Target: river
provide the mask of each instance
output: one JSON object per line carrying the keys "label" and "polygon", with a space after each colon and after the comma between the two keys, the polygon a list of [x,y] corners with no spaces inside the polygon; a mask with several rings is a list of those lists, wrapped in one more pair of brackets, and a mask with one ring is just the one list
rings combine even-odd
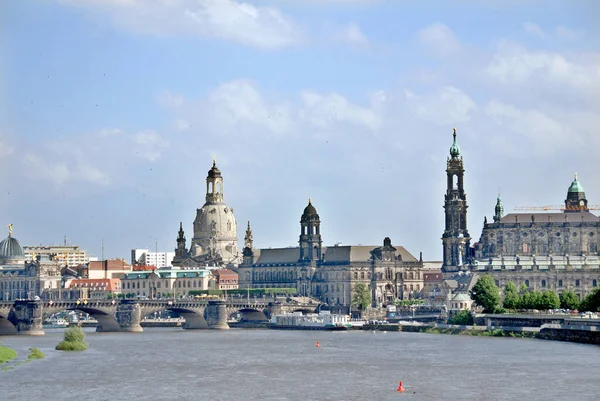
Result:
{"label": "river", "polygon": [[[47,357],[0,372],[0,400],[7,400],[286,400],[519,400],[597,400],[600,396],[600,347],[596,346],[528,339],[496,338],[393,332],[322,332],[234,329],[227,331],[199,330],[168,329],[146,329],[144,333],[103,333],[87,332],[88,350],[83,352],[56,352],[53,347],[62,339],[62,330],[48,330],[44,337],[10,336],[0,337],[1,344],[18,350],[20,360],[26,358],[29,347],[38,347]],[[395,392],[399,381],[403,382],[406,393]]]}

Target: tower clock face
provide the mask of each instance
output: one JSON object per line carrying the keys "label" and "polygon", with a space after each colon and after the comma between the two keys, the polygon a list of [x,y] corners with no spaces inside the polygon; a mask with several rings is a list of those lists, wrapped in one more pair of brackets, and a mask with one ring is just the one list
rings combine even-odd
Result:
{"label": "tower clock face", "polygon": [[391,259],[390,255],[385,255],[384,258],[385,261],[390,261]]}
{"label": "tower clock face", "polygon": [[584,201],[582,199],[580,202],[581,207],[582,206],[584,205]]}

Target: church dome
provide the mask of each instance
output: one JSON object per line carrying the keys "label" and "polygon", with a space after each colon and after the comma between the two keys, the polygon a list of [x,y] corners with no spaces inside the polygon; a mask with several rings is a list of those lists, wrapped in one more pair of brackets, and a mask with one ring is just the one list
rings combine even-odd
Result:
{"label": "church dome", "polygon": [[303,212],[303,216],[311,216],[318,215],[318,214],[315,208],[312,204],[311,200],[309,198],[309,203],[305,208]]}
{"label": "church dome", "polygon": [[221,173],[219,169],[216,166],[216,162],[217,161],[213,160],[213,164],[212,168],[208,171],[208,177],[212,178],[216,178],[221,177]]}
{"label": "church dome", "polygon": [[575,174],[575,177],[568,190],[568,193],[583,193],[584,191],[583,187],[579,181],[578,182],[577,174]]}
{"label": "church dome", "polygon": [[10,235],[7,238],[0,242],[0,260],[24,260],[25,258],[24,252],[23,248],[18,240]]}
{"label": "church dome", "polygon": [[454,129],[454,131],[453,135],[454,139],[453,143],[450,148],[450,154],[452,158],[455,158],[459,156],[460,154],[460,149],[456,141],[456,129]]}

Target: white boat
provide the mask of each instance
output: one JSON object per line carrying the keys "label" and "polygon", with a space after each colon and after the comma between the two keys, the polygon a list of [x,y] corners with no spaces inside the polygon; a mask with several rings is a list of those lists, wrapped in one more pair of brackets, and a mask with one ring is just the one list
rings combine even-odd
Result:
{"label": "white boat", "polygon": [[347,315],[331,314],[330,311],[321,311],[317,314],[313,313],[309,314],[304,314],[301,312],[286,313],[274,315],[272,316],[268,327],[274,329],[316,330],[320,330],[341,331],[348,330],[351,326]]}
{"label": "white boat", "polygon": [[48,318],[50,319],[46,319],[43,323],[43,328],[65,328],[69,326],[69,322],[67,320],[59,318]]}

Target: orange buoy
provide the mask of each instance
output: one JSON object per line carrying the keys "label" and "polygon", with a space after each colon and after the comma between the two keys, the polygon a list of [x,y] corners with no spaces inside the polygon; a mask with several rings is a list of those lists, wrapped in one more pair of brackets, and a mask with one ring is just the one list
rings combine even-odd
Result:
{"label": "orange buoy", "polygon": [[316,343],[316,347],[319,348],[320,346],[320,344],[318,340]]}
{"label": "orange buoy", "polygon": [[402,381],[400,381],[398,387],[396,391],[399,392],[404,392],[406,391],[403,386]]}

